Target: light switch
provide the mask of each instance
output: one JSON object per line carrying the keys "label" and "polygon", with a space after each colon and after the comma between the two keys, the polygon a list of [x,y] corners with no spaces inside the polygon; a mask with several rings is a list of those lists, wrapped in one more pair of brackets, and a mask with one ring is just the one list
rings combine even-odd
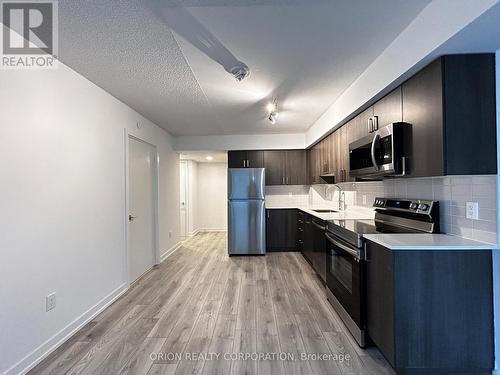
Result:
{"label": "light switch", "polygon": [[466,202],[466,218],[474,220],[478,220],[479,218],[479,211],[478,202]]}

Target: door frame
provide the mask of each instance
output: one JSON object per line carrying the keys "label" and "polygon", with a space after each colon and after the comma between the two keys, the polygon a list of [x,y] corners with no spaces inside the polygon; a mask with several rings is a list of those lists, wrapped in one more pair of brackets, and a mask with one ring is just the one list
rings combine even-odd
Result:
{"label": "door frame", "polygon": [[[184,167],[184,196],[185,206],[184,229],[185,229],[183,234],[181,233],[184,241],[190,236],[188,228],[189,226],[189,204],[190,206],[189,193],[188,195],[190,182],[189,175],[189,160],[179,160],[179,167]],[[180,216],[180,210],[179,213]]]}
{"label": "door frame", "polygon": [[154,253],[153,262],[153,267],[160,263],[159,218],[159,154],[157,148],[157,146],[138,137],[132,134],[125,128],[124,144],[125,152],[125,163],[124,167],[125,179],[125,210],[124,214],[125,230],[125,250],[124,273],[124,279],[129,287],[135,280],[131,279],[129,264],[130,238],[129,222],[128,218],[130,206],[130,200],[129,151],[129,140],[131,139],[148,145],[152,147],[154,151],[154,159],[152,164],[153,170],[152,182],[153,190],[153,200],[152,204],[153,209],[154,233],[153,249]]}

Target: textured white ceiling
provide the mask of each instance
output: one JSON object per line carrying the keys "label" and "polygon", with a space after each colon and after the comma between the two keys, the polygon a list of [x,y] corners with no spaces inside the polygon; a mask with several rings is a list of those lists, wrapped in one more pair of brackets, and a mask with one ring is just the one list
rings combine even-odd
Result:
{"label": "textured white ceiling", "polygon": [[[193,1],[127,0],[95,0],[91,2],[59,1],[60,57],[62,61],[142,114],[175,135],[198,135],[292,133],[305,131],[365,69],[431,0],[331,0],[241,0],[231,1],[213,0]],[[236,63],[243,63],[251,68],[251,76],[240,84],[227,72]],[[266,118],[265,103],[277,97],[280,111],[279,122],[272,127]]]}

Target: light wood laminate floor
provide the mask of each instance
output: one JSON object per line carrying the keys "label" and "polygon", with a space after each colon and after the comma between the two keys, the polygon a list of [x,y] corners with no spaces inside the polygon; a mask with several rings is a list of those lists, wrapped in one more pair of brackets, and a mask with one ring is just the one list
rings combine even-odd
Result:
{"label": "light wood laminate floor", "polygon": [[[392,370],[376,348],[360,349],[327,301],[323,290],[312,270],[300,253],[272,253],[262,257],[227,257],[227,237],[225,233],[202,233],[186,241],[184,246],[135,283],[130,290],[32,370],[29,374],[232,374],[393,374]],[[242,358],[245,352],[255,356],[261,353],[283,353],[287,358],[267,357],[256,361]],[[329,354],[331,358],[324,360],[310,358],[305,361],[302,353]],[[190,353],[202,353],[207,356],[204,360],[186,357]],[[173,353],[181,353],[175,359]]]}

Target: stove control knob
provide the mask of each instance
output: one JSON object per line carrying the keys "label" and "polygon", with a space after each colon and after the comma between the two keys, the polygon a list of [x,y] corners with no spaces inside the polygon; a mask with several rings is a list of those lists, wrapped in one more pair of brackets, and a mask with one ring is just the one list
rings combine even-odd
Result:
{"label": "stove control knob", "polygon": [[419,210],[424,211],[425,211],[430,207],[426,204],[421,204],[418,206]]}
{"label": "stove control knob", "polygon": [[418,207],[417,203],[413,202],[410,204],[410,209],[417,209]]}

